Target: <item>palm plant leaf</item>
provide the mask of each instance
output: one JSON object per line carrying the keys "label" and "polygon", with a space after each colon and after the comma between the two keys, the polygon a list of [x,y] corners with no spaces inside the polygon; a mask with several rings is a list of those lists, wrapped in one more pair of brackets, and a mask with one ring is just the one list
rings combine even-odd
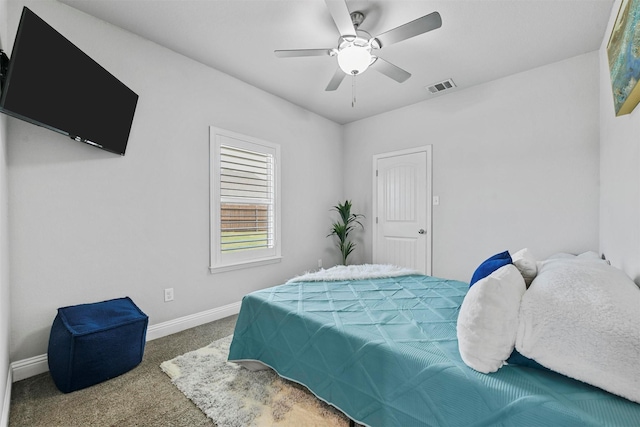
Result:
{"label": "palm plant leaf", "polygon": [[351,213],[352,204],[350,200],[347,200],[343,203],[339,203],[331,209],[339,213],[341,222],[334,222],[332,225],[331,230],[327,237],[336,236],[338,239],[337,245],[341,252],[343,265],[346,265],[348,256],[352,253],[356,245],[351,241],[348,240],[348,235],[359,225],[361,229],[365,229],[359,219],[364,217],[364,215]]}

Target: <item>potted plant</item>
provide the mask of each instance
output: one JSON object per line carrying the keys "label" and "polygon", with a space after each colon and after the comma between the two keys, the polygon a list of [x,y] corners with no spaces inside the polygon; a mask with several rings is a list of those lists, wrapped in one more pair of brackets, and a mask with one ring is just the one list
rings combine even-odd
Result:
{"label": "potted plant", "polygon": [[339,203],[331,209],[338,212],[340,216],[340,220],[333,223],[331,228],[331,232],[327,237],[333,236],[335,235],[338,239],[337,245],[340,250],[342,258],[342,264],[347,266],[347,259],[349,255],[354,249],[356,245],[348,239],[349,234],[355,229],[358,224],[363,230],[364,228],[359,219],[364,217],[364,215],[351,213],[352,204],[350,200],[346,200],[343,204]]}

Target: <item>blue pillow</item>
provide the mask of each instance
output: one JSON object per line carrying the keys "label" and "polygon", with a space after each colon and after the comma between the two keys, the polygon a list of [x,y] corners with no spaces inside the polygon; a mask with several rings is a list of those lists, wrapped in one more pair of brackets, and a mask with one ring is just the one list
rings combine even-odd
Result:
{"label": "blue pillow", "polygon": [[505,265],[512,264],[512,260],[510,255],[508,251],[504,251],[504,252],[494,255],[483,262],[475,271],[470,282],[470,287],[476,282],[486,277],[492,273]]}

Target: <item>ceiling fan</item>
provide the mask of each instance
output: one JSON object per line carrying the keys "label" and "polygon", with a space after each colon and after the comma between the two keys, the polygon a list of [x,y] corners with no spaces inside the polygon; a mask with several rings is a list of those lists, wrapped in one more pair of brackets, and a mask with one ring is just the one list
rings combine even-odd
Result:
{"label": "ceiling fan", "polygon": [[382,48],[441,27],[442,23],[439,12],[434,12],[373,37],[367,32],[359,29],[360,24],[364,21],[365,15],[360,11],[349,12],[345,0],[324,0],[340,33],[340,37],[336,48],[309,49],[275,50],[275,55],[282,58],[291,57],[322,56],[328,55],[337,57],[338,67],[325,90],[332,91],[337,89],[346,75],[355,76],[361,74],[370,67],[398,82],[402,83],[410,77],[410,73],[381,58],[376,52]]}

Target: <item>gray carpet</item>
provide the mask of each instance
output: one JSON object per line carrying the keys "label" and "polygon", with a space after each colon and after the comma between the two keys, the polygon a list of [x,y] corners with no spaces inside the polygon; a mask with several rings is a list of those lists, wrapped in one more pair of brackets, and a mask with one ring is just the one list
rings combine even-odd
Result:
{"label": "gray carpet", "polygon": [[171,383],[159,366],[163,362],[185,353],[205,346],[216,340],[231,334],[236,323],[236,315],[168,336],[147,342],[142,363],[132,370],[116,378],[94,386],[68,394],[60,393],[47,373],[13,383],[9,423],[9,427],[28,426],[32,427],[75,426],[159,426],[184,427],[214,426],[213,422],[209,419]]}

